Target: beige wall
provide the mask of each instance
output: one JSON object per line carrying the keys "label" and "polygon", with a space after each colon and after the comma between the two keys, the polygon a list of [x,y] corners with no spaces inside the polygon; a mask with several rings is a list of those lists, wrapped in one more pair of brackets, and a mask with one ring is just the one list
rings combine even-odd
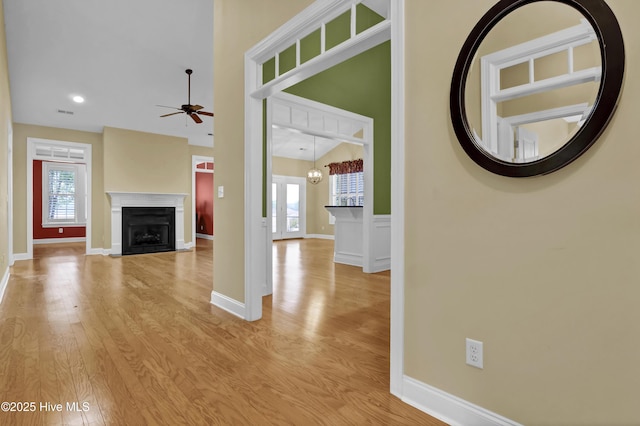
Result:
{"label": "beige wall", "polygon": [[102,134],[90,132],[14,123],[13,128],[13,183],[14,207],[13,211],[14,253],[21,254],[27,252],[27,225],[26,221],[27,209],[27,137],[90,144],[92,148],[92,225],[91,238],[92,248],[102,248],[104,231],[103,224],[103,216],[104,194],[102,159],[103,145]]}
{"label": "beige wall", "polygon": [[[187,193],[184,202],[185,226],[184,230],[185,242],[191,242],[191,159],[187,138],[178,137],[134,131],[109,127],[104,127],[104,191],[175,193]],[[111,232],[110,215],[105,215],[105,247],[111,247]],[[111,202],[106,196],[105,212],[109,211]]]}
{"label": "beige wall", "polygon": [[[640,324],[640,285],[639,251],[640,175],[640,146],[637,142],[637,116],[640,109],[640,30],[636,17],[640,15],[640,2],[632,0],[607,0],[620,21],[625,40],[627,59],[624,89],[614,120],[596,144],[577,161],[550,175],[524,179],[505,178],[485,171],[468,158],[456,140],[449,118],[449,83],[459,49],[477,20],[496,2],[492,0],[409,0],[406,4],[406,120],[405,301],[405,370],[409,376],[527,425],[640,424],[637,400],[640,378],[638,363]],[[485,362],[483,371],[465,365],[465,336],[484,341]]]}
{"label": "beige wall", "polygon": [[9,249],[8,244],[8,212],[6,207],[8,198],[8,130],[11,123],[11,105],[8,74],[6,44],[6,40],[4,28],[4,16],[2,3],[0,6],[0,207],[0,239],[0,281],[7,270]]}
{"label": "beige wall", "polygon": [[[323,180],[316,185],[306,184],[306,210],[307,214],[306,219],[306,230],[307,234],[311,234],[334,235],[334,225],[329,224],[329,215],[327,210],[323,207],[329,204],[329,184],[330,180],[328,168],[324,167],[330,163],[359,159],[364,158],[363,146],[349,143],[342,143],[315,162],[316,166],[323,171],[324,175]],[[297,160],[279,157],[273,157],[272,164],[272,171],[274,175],[295,176],[306,178],[307,172],[313,165],[313,162]]]}
{"label": "beige wall", "polygon": [[214,258],[214,291],[244,303],[244,169],[244,53],[292,17],[311,4],[312,0],[215,0],[214,5],[214,80],[216,127],[216,143],[214,149],[216,186],[225,186],[225,195],[223,199],[215,198],[214,216],[216,235],[213,247],[220,247]]}

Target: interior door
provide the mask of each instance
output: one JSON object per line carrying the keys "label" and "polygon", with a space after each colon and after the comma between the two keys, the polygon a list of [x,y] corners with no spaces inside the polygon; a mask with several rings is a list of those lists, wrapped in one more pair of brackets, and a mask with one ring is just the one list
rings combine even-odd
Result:
{"label": "interior door", "polygon": [[306,233],[306,181],[304,178],[284,176],[273,176],[272,185],[272,232],[273,240],[304,237]]}

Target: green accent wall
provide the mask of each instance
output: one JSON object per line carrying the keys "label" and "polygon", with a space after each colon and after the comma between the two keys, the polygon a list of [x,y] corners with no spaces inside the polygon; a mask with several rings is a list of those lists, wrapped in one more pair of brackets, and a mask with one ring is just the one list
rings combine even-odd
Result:
{"label": "green accent wall", "polygon": [[289,93],[369,117],[374,119],[374,193],[373,208],[374,214],[391,214],[391,75],[390,42],[386,42],[285,90]]}
{"label": "green accent wall", "polygon": [[[391,45],[388,41],[359,55],[305,80],[285,90],[285,92],[372,118],[374,122],[374,193],[373,208],[374,214],[391,214],[391,208],[391,81]],[[350,30],[350,14],[346,13],[326,24],[326,50],[349,38]],[[356,33],[360,33],[383,20],[381,16],[360,4],[357,8]],[[317,31],[301,40],[301,63],[311,59],[320,53],[320,33]],[[280,52],[279,59],[280,75],[295,66],[295,45]],[[263,81],[268,82],[275,77],[275,60],[271,59],[263,65]],[[263,216],[266,216],[266,189],[263,198]]]}

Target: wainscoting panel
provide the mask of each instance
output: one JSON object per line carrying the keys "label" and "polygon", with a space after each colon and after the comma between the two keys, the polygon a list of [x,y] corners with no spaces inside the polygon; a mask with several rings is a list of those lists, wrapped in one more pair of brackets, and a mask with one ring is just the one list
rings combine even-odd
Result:
{"label": "wainscoting panel", "polygon": [[374,215],[373,220],[373,235],[371,241],[372,247],[370,252],[373,258],[371,261],[373,268],[372,272],[379,272],[391,269],[391,215]]}

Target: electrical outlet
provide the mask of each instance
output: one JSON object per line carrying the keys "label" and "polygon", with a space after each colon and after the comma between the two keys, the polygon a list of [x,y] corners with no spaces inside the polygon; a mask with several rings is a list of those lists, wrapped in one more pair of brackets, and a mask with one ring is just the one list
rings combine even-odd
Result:
{"label": "electrical outlet", "polygon": [[59,234],[62,234],[63,232],[63,228],[59,228],[58,230]]}
{"label": "electrical outlet", "polygon": [[472,339],[466,338],[466,364],[482,369],[483,369],[483,342],[477,341]]}

